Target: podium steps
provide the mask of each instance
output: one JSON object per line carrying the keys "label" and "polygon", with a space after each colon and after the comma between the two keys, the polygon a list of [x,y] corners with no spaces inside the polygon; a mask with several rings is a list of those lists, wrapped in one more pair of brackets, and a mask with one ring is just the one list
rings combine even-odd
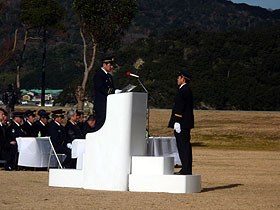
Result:
{"label": "podium steps", "polygon": [[174,157],[163,157],[141,156],[132,156],[131,167],[131,173],[129,176],[129,191],[138,192],[157,192],[180,193],[196,193],[201,192],[201,175],[174,175]]}

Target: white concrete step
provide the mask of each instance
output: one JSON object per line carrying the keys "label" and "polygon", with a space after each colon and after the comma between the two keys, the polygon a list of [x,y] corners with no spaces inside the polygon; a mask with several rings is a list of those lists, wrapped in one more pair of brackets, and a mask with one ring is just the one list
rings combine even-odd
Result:
{"label": "white concrete step", "polygon": [[49,186],[58,187],[65,187],[78,188],[82,188],[83,186],[83,179],[84,174],[83,170],[69,169],[50,169],[49,172]]}
{"label": "white concrete step", "polygon": [[157,192],[178,193],[196,193],[201,192],[201,176],[199,175],[154,175],[132,174],[130,175],[129,176],[129,191],[138,192]]}
{"label": "white concrete step", "polygon": [[162,157],[144,156],[132,156],[131,169],[131,174],[136,175],[165,175],[169,174],[170,175],[174,173],[174,157]]}

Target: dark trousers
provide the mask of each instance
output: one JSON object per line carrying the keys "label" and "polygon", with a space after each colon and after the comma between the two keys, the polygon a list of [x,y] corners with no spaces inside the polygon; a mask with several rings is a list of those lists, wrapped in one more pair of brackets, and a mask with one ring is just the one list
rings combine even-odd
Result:
{"label": "dark trousers", "polygon": [[176,142],[180,159],[182,164],[182,170],[179,172],[182,174],[191,175],[192,173],[192,147],[190,141],[191,138],[190,133],[190,129],[182,129],[180,133],[177,133],[174,129],[174,134],[176,138]]}
{"label": "dark trousers", "polygon": [[56,153],[58,153],[65,154],[66,156],[65,160],[63,161],[62,166],[66,168],[76,168],[76,159],[72,159],[71,156],[71,149],[70,149],[65,146],[58,145],[60,146],[56,146],[55,149]]}
{"label": "dark trousers", "polygon": [[95,110],[96,116],[96,120],[94,130],[95,131],[99,130],[104,124],[106,119],[106,110],[102,109],[97,109]]}
{"label": "dark trousers", "polygon": [[10,144],[7,146],[6,163],[6,168],[9,167],[13,168],[11,169],[16,169],[17,167],[18,157],[17,144],[14,145]]}

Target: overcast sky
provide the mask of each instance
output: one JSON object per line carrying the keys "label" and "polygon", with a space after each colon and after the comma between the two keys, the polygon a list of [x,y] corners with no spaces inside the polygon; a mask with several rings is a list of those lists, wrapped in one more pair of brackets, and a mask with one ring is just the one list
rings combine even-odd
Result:
{"label": "overcast sky", "polygon": [[232,2],[237,3],[245,3],[249,5],[258,6],[265,8],[276,9],[280,9],[280,0],[231,0]]}

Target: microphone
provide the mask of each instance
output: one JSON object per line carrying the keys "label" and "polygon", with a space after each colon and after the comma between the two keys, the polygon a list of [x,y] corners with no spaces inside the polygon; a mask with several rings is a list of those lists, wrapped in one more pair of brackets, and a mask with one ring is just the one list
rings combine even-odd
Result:
{"label": "microphone", "polygon": [[134,77],[139,78],[139,76],[131,73],[129,72],[125,73],[128,75],[126,76],[130,76]]}

